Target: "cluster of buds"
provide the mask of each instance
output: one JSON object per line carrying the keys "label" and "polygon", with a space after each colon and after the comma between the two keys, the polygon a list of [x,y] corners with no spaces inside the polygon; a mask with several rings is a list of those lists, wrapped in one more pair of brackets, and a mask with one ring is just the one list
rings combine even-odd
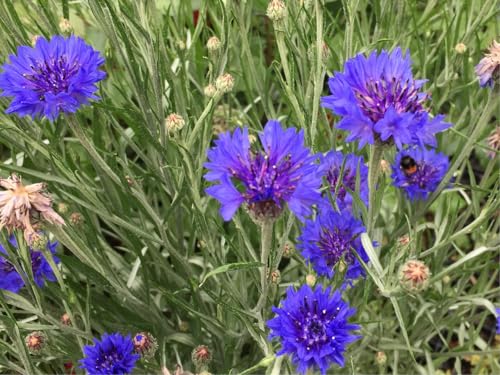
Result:
{"label": "cluster of buds", "polygon": [[419,292],[423,290],[428,286],[429,280],[431,273],[429,269],[422,261],[416,260],[408,260],[401,268],[399,272],[399,279],[400,283],[404,289],[410,292]]}
{"label": "cluster of buds", "polygon": [[42,191],[47,187],[44,183],[37,183],[25,186],[16,174],[12,174],[12,176],[6,179],[0,178],[0,186],[7,190],[0,191],[0,229],[5,227],[10,233],[15,229],[22,229],[24,233],[24,237],[30,245],[37,237],[37,230],[39,218],[52,224],[59,225],[64,225],[64,219],[52,209],[52,199]]}
{"label": "cluster of buds", "polygon": [[33,331],[25,337],[25,342],[29,352],[33,354],[39,354],[44,350],[47,345],[48,339],[47,335],[43,332],[39,331]]}
{"label": "cluster of buds", "polygon": [[133,338],[134,351],[142,357],[142,358],[147,359],[153,358],[156,352],[158,347],[157,340],[148,332],[141,332],[136,334]]}
{"label": "cluster of buds", "polygon": [[170,113],[165,120],[165,124],[166,130],[170,133],[178,132],[180,130],[185,126],[185,122],[184,118],[180,115],[176,113]]}

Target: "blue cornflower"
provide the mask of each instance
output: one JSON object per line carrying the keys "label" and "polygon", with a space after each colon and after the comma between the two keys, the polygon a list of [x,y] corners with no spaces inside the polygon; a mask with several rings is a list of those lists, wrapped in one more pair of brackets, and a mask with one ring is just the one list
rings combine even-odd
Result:
{"label": "blue cornflower", "polygon": [[106,74],[98,68],[104,63],[104,58],[81,38],[73,36],[67,38],[60,36],[54,36],[48,41],[42,37],[38,38],[34,47],[24,46],[17,47],[17,55],[10,55],[10,62],[3,65],[3,71],[0,75],[0,88],[3,96],[14,97],[5,113],[16,113],[20,116],[30,115],[32,118],[44,116],[53,122],[61,112],[70,113],[76,112],[81,105],[89,103],[89,99],[100,99],[94,94],[97,90],[96,83],[103,79]]}
{"label": "blue cornflower", "polygon": [[378,55],[375,50],[367,57],[359,54],[345,63],[344,73],[337,72],[329,80],[330,96],[322,97],[322,105],[342,117],[337,128],[351,132],[346,141],[358,140],[360,149],[367,143],[372,144],[377,140],[387,143],[395,143],[399,149],[405,144],[425,144],[436,145],[435,134],[448,128],[451,124],[444,122],[444,116],[440,115],[430,119],[424,108],[424,102],[428,99],[428,95],[420,91],[426,80],[414,80],[411,70],[411,61],[409,53],[402,54],[401,48],[397,48],[390,54],[383,49]]}
{"label": "blue cornflower", "polygon": [[394,164],[392,167],[392,172],[393,185],[404,190],[410,200],[426,199],[429,194],[434,191],[442,180],[449,167],[448,157],[441,153],[437,153],[433,150],[428,150],[424,148],[412,148],[400,151],[396,156]]}
{"label": "blue cornflower", "polygon": [[281,308],[273,307],[272,309],[276,317],[268,321],[267,326],[272,330],[269,339],[277,337],[281,340],[282,349],[276,354],[288,354],[299,372],[303,374],[309,369],[319,369],[324,375],[333,362],[344,367],[344,360],[343,356],[347,345],[361,337],[354,335],[349,331],[360,329],[358,325],[348,323],[348,318],[352,316],[356,310],[343,301],[339,291],[331,292],[331,286],[324,290],[320,285],[314,289],[304,284],[297,292],[291,286],[287,291],[287,295],[281,304]]}
{"label": "blue cornflower", "polygon": [[500,335],[500,307],[497,307],[496,310],[497,327],[496,333]]}
{"label": "blue cornflower", "polygon": [[[352,208],[353,198],[349,190],[356,193],[356,179],[359,174],[359,198],[368,206],[368,185],[367,181],[368,175],[368,169],[364,163],[363,157],[352,154],[343,155],[341,152],[331,151],[322,157],[317,171],[320,175],[325,177],[333,197],[334,193],[337,188],[336,202],[340,210],[348,209]],[[342,178],[340,179],[342,171]]]}
{"label": "blue cornflower", "polygon": [[499,83],[500,75],[500,43],[496,42],[494,39],[488,51],[485,55],[475,67],[475,72],[479,79],[480,87],[493,87],[495,80]]}
{"label": "blue cornflower", "polygon": [[135,367],[135,363],[141,356],[134,353],[134,346],[130,335],[124,336],[119,333],[108,334],[104,333],[100,341],[94,337],[94,345],[85,345],[83,349],[85,357],[80,360],[80,368],[84,369],[90,374],[128,374],[132,372]]}
{"label": "blue cornflower", "polygon": [[[11,263],[7,260],[5,256],[7,253],[4,247],[0,243],[0,289],[2,289],[17,293],[24,287],[25,283],[22,277]],[[33,275],[35,283],[40,287],[44,286],[46,280],[51,282],[56,281],[56,279],[52,269],[47,261],[41,252],[29,248]],[[47,249],[51,251],[54,255],[58,245],[58,241],[53,242],[47,242]],[[9,239],[10,244],[17,248],[17,243],[16,238],[12,235]],[[54,261],[56,264],[60,262],[59,258],[53,256]]]}
{"label": "blue cornflower", "polygon": [[349,211],[345,210],[341,213],[339,213],[330,208],[325,208],[320,210],[315,220],[306,220],[300,236],[298,238],[299,243],[298,248],[301,252],[302,256],[311,264],[318,275],[326,276],[330,278],[334,276],[334,268],[337,263],[342,260],[346,263],[347,267],[345,278],[354,279],[365,275],[364,270],[356,257],[354,250],[366,264],[369,259],[363,247],[359,235],[366,231],[361,222],[353,217]]}
{"label": "blue cornflower", "polygon": [[237,128],[232,135],[228,132],[222,133],[215,142],[215,146],[207,152],[209,162],[204,163],[209,172],[204,176],[207,181],[217,181],[218,184],[207,188],[206,192],[221,203],[220,213],[226,221],[231,219],[241,204],[245,203],[252,216],[259,219],[278,217],[286,204],[301,220],[311,212],[311,205],[320,200],[320,192],[321,178],[315,172],[317,168],[315,162],[316,158],[304,144],[303,130],[298,132],[293,128],[283,129],[279,121],[269,120],[259,137],[263,150],[251,150],[247,128]]}

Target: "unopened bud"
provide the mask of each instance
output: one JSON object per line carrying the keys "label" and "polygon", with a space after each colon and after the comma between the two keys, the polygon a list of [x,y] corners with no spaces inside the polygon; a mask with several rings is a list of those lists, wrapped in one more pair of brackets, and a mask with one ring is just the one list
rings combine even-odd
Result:
{"label": "unopened bud", "polygon": [[279,284],[281,277],[280,271],[276,269],[272,271],[270,277],[271,283],[277,285],[275,284]]}
{"label": "unopened bud", "polygon": [[135,183],[134,179],[131,176],[127,175],[125,176],[125,180],[126,180],[128,185],[131,186],[133,186]]}
{"label": "unopened bud", "polygon": [[466,52],[467,48],[465,44],[463,43],[458,43],[455,47],[455,51],[459,54],[464,54]]}
{"label": "unopened bud", "polygon": [[227,93],[231,92],[234,86],[234,79],[232,75],[228,73],[226,73],[219,76],[216,80],[215,85],[217,90],[223,93]]}
{"label": "unopened bud", "polygon": [[[321,54],[321,61],[324,63],[329,59],[330,55],[330,50],[328,46],[325,42],[322,43]],[[309,47],[308,52],[308,56],[311,61],[314,61],[316,54],[316,45],[314,44]]]}
{"label": "unopened bud", "polygon": [[316,281],[316,276],[312,274],[308,274],[306,277],[306,284],[311,287],[313,287],[315,285]]}
{"label": "unopened bud", "polygon": [[387,357],[386,353],[382,351],[378,351],[375,355],[375,359],[376,363],[380,366],[384,366],[387,362]]}
{"label": "unopened bud", "polygon": [[69,20],[65,18],[62,18],[59,23],[59,27],[62,33],[69,33],[73,31],[73,28]]}
{"label": "unopened bud", "polygon": [[39,38],[42,36],[39,35],[32,35],[31,38],[31,45],[34,46]]}
{"label": "unopened bud", "polygon": [[283,20],[285,17],[287,13],[286,7],[284,1],[280,0],[271,0],[268,5],[267,9],[266,14],[273,22],[277,22]]}
{"label": "unopened bud", "polygon": [[25,341],[27,347],[30,353],[35,354],[40,354],[46,346],[48,341],[48,337],[47,336],[44,332],[39,331],[36,331],[32,332],[26,336]]}
{"label": "unopened bud", "polygon": [[184,332],[184,333],[189,331],[189,323],[186,321],[181,320],[178,324],[179,328],[179,331]]}
{"label": "unopened bud", "polygon": [[283,248],[283,257],[288,258],[290,258],[295,252],[295,247],[293,243],[289,241],[286,241]]}
{"label": "unopened bud", "polygon": [[398,244],[400,247],[404,247],[408,245],[410,242],[410,237],[408,235],[404,235],[398,239]]}
{"label": "unopened bud", "polygon": [[81,213],[77,212],[73,212],[70,216],[70,223],[75,226],[81,225],[83,223],[84,219]]}
{"label": "unopened bud", "polygon": [[180,40],[179,39],[176,43],[177,46],[179,50],[184,51],[186,49],[186,45],[184,41]]}
{"label": "unopened bud", "polygon": [[443,283],[445,284],[449,284],[451,281],[451,279],[449,275],[445,275],[442,280]]}
{"label": "unopened bud", "polygon": [[192,360],[198,372],[201,371],[206,370],[208,366],[212,359],[212,355],[209,349],[206,345],[200,345],[195,348],[192,352]]}
{"label": "unopened bud", "polygon": [[204,89],[204,95],[210,98],[214,97],[216,94],[217,92],[217,88],[212,84],[208,84]]}
{"label": "unopened bud", "polygon": [[140,332],[135,335],[133,339],[134,351],[142,357],[142,358],[147,359],[153,358],[157,350],[158,346],[156,339],[148,332]]}
{"label": "unopened bud", "polygon": [[167,117],[165,121],[165,126],[168,132],[172,133],[176,132],[180,130],[184,127],[185,123],[183,117],[176,113],[172,113],[167,116]]}
{"label": "unopened bud", "polygon": [[68,204],[62,202],[58,204],[57,208],[59,212],[60,213],[64,215],[65,214],[68,212],[69,208]]}
{"label": "unopened bud", "polygon": [[383,159],[381,159],[380,162],[380,168],[382,172],[386,174],[390,174],[391,170],[390,165],[387,160]]}
{"label": "unopened bud", "polygon": [[401,268],[399,274],[399,278],[400,282],[404,289],[410,292],[418,292],[424,290],[428,285],[429,278],[431,274],[429,269],[422,261],[416,260],[408,260]]}
{"label": "unopened bud", "polygon": [[214,53],[218,51],[221,47],[221,43],[218,37],[214,36],[213,36],[209,38],[207,42],[207,48],[210,53]]}
{"label": "unopened bud", "polygon": [[61,316],[60,320],[63,325],[67,326],[71,326],[71,320],[69,314],[65,313]]}
{"label": "unopened bud", "polygon": [[41,250],[46,248],[47,246],[48,240],[47,236],[42,233],[33,233],[30,238],[30,247],[35,250]]}

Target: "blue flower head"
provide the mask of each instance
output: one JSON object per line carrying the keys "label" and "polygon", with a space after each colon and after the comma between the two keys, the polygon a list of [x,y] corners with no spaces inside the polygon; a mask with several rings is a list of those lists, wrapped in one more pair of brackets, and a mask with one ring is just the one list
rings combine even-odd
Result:
{"label": "blue flower head", "polygon": [[342,300],[340,292],[336,290],[332,295],[330,286],[324,290],[320,285],[314,289],[304,284],[297,292],[291,286],[287,291],[287,297],[282,301],[280,309],[274,306],[272,310],[277,315],[266,323],[271,330],[270,338],[279,338],[282,348],[277,354],[279,355],[288,354],[299,373],[305,374],[308,369],[319,369],[324,375],[333,363],[344,366],[344,353],[348,344],[360,338],[360,336],[353,335],[350,331],[359,329],[358,325],[348,323],[348,319],[357,311]]}
{"label": "blue flower head", "polygon": [[[22,276],[17,271],[13,265],[7,260],[5,256],[7,253],[4,247],[0,243],[0,289],[6,290],[17,293],[24,287],[25,283]],[[41,252],[30,248],[29,250],[31,258],[32,271],[34,276],[34,281],[39,287],[43,287],[45,285],[45,281],[56,281],[56,279],[52,269],[47,261]],[[58,246],[58,242],[47,242],[47,249],[51,251],[52,254],[55,254],[56,248]],[[17,241],[13,235],[8,239],[12,246],[17,247]],[[56,264],[61,261],[56,256],[52,256]]]}
{"label": "blue flower head", "polygon": [[354,253],[354,250],[366,264],[369,259],[363,247],[359,235],[366,231],[361,222],[354,218],[349,211],[345,210],[339,213],[330,208],[323,208],[318,214],[315,220],[307,220],[298,239],[299,243],[298,248],[303,256],[319,275],[332,278],[334,274],[334,267],[342,260],[346,263],[347,267],[345,278],[354,279],[360,276],[364,276],[365,272]]}
{"label": "blue flower head", "polygon": [[331,151],[321,158],[321,162],[317,172],[323,177],[325,177],[330,189],[332,197],[337,189],[336,201],[340,210],[348,209],[352,208],[353,198],[349,190],[356,193],[356,181],[359,175],[359,198],[368,206],[368,185],[367,181],[368,175],[368,169],[364,163],[363,157],[359,157],[353,154],[344,155],[340,152]]}
{"label": "blue flower head", "polygon": [[275,218],[280,214],[286,204],[301,220],[311,212],[311,205],[319,201],[320,197],[319,188],[321,184],[321,178],[315,172],[317,168],[315,162],[316,158],[304,144],[303,129],[299,132],[292,128],[284,129],[278,121],[270,120],[259,137],[263,149],[251,150],[247,127],[236,129],[232,134],[228,132],[222,133],[215,142],[215,146],[208,151],[208,162],[204,163],[209,172],[204,176],[207,181],[214,181],[218,183],[206,189],[207,193],[218,200],[221,204],[220,212],[225,221],[231,219],[241,204],[245,203],[251,214],[257,218]]}
{"label": "blue flower head", "polygon": [[404,190],[410,200],[426,199],[428,195],[434,191],[442,180],[449,167],[448,157],[441,153],[437,153],[433,150],[428,150],[424,148],[410,148],[412,149],[402,150],[396,155],[394,164],[392,167],[392,172],[393,185]]}
{"label": "blue flower head", "polygon": [[500,334],[500,307],[497,307],[496,310],[497,329],[496,332],[499,336]]}
{"label": "blue flower head", "polygon": [[128,374],[132,372],[135,367],[135,363],[141,357],[137,354],[134,354],[134,346],[130,335],[124,336],[118,333],[108,334],[104,332],[100,341],[94,337],[94,345],[84,345],[83,352],[85,357],[80,360],[80,368],[84,369],[90,374]]}
{"label": "blue flower head", "polygon": [[378,54],[375,50],[367,57],[360,54],[349,60],[345,64],[343,73],[337,72],[329,80],[330,95],[322,98],[322,106],[330,109],[342,118],[337,127],[350,132],[346,140],[351,141],[358,140],[360,148],[367,144],[372,144],[377,140],[387,143],[395,143],[399,149],[405,144],[429,144],[435,146],[435,133],[445,130],[452,125],[443,121],[444,116],[440,116],[430,119],[424,108],[424,104],[428,97],[421,89],[426,80],[414,80],[411,70],[411,60],[408,53],[403,54],[400,48],[396,48],[391,54],[384,50]]}
{"label": "blue flower head", "polygon": [[106,74],[98,68],[104,63],[103,57],[82,39],[73,35],[67,38],[60,36],[54,36],[48,41],[42,37],[38,38],[34,47],[24,46],[18,47],[17,55],[10,55],[10,62],[3,65],[3,71],[0,75],[0,89],[4,91],[0,95],[14,98],[5,113],[16,113],[20,116],[45,117],[53,121],[59,116],[60,112],[75,113],[81,105],[89,103],[89,99],[100,99],[94,94],[97,90],[96,83],[102,80]]}

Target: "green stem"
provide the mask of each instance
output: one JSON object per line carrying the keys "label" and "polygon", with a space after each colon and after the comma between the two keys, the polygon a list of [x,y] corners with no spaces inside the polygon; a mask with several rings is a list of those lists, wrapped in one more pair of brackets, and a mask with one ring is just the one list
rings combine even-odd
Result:
{"label": "green stem", "polygon": [[373,236],[373,232],[377,217],[378,211],[375,210],[375,199],[377,190],[376,186],[380,172],[380,162],[382,157],[383,151],[383,145],[376,141],[371,150],[370,154],[369,169],[368,183],[369,187],[369,196],[368,219],[367,232],[371,239]]}
{"label": "green stem", "polygon": [[260,315],[260,319],[262,319],[261,311],[264,307],[266,303],[269,286],[269,276],[267,272],[269,268],[269,256],[271,252],[273,235],[273,220],[265,220],[261,225],[261,262],[263,266],[260,273],[261,275],[261,294],[258,301],[254,311]]}

